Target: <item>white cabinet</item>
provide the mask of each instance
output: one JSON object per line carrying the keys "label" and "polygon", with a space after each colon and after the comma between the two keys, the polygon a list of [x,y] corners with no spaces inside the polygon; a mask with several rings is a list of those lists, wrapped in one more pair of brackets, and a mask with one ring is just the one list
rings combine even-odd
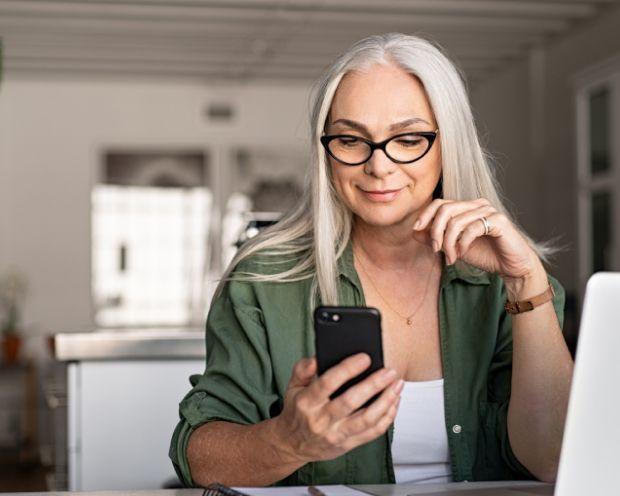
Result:
{"label": "white cabinet", "polygon": [[74,491],[158,489],[177,477],[168,456],[169,445],[173,430],[178,420],[178,404],[190,387],[188,377],[192,374],[201,374],[204,369],[204,358],[198,359],[162,359],[85,361],[71,362],[68,367],[68,406],[69,490]]}

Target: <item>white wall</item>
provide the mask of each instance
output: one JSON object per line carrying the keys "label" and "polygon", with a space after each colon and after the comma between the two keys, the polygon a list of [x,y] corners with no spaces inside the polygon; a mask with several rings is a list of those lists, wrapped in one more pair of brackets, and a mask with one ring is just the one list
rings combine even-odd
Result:
{"label": "white wall", "polygon": [[523,104],[528,101],[528,91],[527,66],[525,62],[519,62],[510,66],[484,85],[484,90],[477,87],[472,96],[472,102],[482,142],[492,152],[494,163],[497,167],[496,173],[506,195],[512,211],[533,236],[543,233],[537,233],[537,197],[532,201],[532,187],[535,183],[529,175],[531,170],[527,174],[523,173],[531,157],[528,140],[528,106]]}
{"label": "white wall", "polygon": [[[6,153],[7,132],[6,119],[0,118],[0,203],[2,198],[6,198],[8,187],[5,152]],[[8,213],[5,208],[0,208],[0,270],[7,257],[7,244],[8,240],[6,234],[8,231]],[[5,115],[7,102],[3,95],[3,89],[0,82],[0,116]],[[2,202],[2,207],[6,206]]]}
{"label": "white wall", "polygon": [[513,63],[473,91],[472,100],[480,120],[488,128],[490,149],[505,163],[504,190],[520,212],[519,219],[527,230],[538,239],[545,239],[559,234],[563,235],[562,242],[570,244],[569,249],[558,255],[552,270],[569,291],[577,289],[577,203],[575,128],[573,76],[590,66],[620,53],[620,6],[612,6],[597,20],[579,27],[568,36],[548,43],[544,51],[543,122],[541,138],[544,144],[539,160],[529,152],[522,157],[519,149],[529,147],[529,127],[538,124],[533,115],[537,106],[531,106],[530,66],[527,60]]}
{"label": "white wall", "polygon": [[[24,312],[24,322],[37,333],[73,332],[92,329],[90,282],[90,195],[101,150],[110,145],[123,146],[173,147],[194,146],[220,149],[227,143],[284,145],[292,142],[303,149],[307,139],[307,105],[309,89],[305,86],[209,87],[200,84],[115,81],[26,80],[9,77],[5,77],[0,93],[0,168],[0,251],[0,269],[12,265],[24,271],[32,288]],[[232,123],[210,124],[204,116],[205,105],[211,100],[232,102],[238,114]]]}

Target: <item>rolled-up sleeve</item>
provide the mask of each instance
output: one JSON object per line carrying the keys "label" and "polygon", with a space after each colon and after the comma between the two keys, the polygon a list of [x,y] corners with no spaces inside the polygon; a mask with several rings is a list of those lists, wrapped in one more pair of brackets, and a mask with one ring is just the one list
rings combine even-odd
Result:
{"label": "rolled-up sleeve", "polygon": [[[511,386],[513,342],[512,335],[512,317],[506,312],[502,312],[496,349],[489,371],[488,386],[488,402],[481,405],[485,434],[485,440],[486,462],[492,466],[497,458],[493,453],[498,453],[504,469],[496,466],[493,471],[497,474],[503,472],[503,479],[531,479],[535,478],[518,460],[511,448],[508,435],[507,417]],[[555,294],[552,302],[561,329],[564,322],[564,314],[565,292],[560,283],[554,278],[549,275],[549,280],[553,287]],[[504,287],[501,301],[505,301],[506,296]]]}
{"label": "rolled-up sleeve", "polygon": [[203,374],[189,377],[192,388],[180,403],[179,412],[180,420],[173,433],[169,455],[181,482],[186,486],[193,486],[186,451],[189,438],[194,430],[204,423],[219,420],[243,424],[253,424],[270,418],[270,407],[279,400],[275,388],[267,335],[260,310],[258,306],[250,283],[230,281],[212,303],[207,320],[206,331],[206,368]]}

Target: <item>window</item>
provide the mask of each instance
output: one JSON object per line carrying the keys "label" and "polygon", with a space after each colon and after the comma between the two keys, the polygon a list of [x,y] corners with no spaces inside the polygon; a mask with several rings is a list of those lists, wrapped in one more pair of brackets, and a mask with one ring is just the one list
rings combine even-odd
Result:
{"label": "window", "polygon": [[239,143],[226,145],[214,144],[196,151],[155,151],[111,150],[104,153],[99,179],[92,191],[92,290],[95,324],[104,327],[152,327],[175,326],[203,327],[211,298],[223,272],[242,242],[276,220],[294,204],[301,194],[308,160],[305,151],[294,147],[257,146]]}
{"label": "window", "polygon": [[104,182],[96,185],[92,193],[92,287],[96,324],[105,327],[202,325],[207,309],[204,284],[208,250],[208,234],[211,220],[212,194],[204,185],[202,157],[177,155],[112,153],[106,155]]}
{"label": "window", "polygon": [[579,76],[577,80],[576,103],[576,137],[579,193],[578,198],[579,272],[579,286],[583,294],[587,280],[592,273],[600,271],[620,270],[620,241],[616,226],[620,226],[620,169],[618,143],[618,134],[620,130],[620,59],[615,59],[590,69]]}
{"label": "window", "polygon": [[601,88],[591,91],[589,97],[589,139],[590,145],[589,150],[591,175],[595,176],[609,171],[611,163],[610,142],[610,91],[606,85]]}

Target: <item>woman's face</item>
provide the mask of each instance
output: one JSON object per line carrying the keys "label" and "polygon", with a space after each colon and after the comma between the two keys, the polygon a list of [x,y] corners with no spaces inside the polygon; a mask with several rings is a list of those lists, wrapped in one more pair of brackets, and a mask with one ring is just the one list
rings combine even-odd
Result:
{"label": "woman's face", "polygon": [[[359,136],[379,142],[397,134],[419,131],[434,131],[438,127],[423,87],[418,79],[394,65],[375,64],[364,72],[351,72],[344,76],[336,91],[329,114],[326,135],[345,134]],[[418,211],[429,203],[441,174],[441,153],[438,137],[427,154],[417,161],[409,164],[398,164],[390,160],[383,151],[377,149],[366,163],[354,166],[343,165],[328,155],[335,188],[342,200],[360,220],[370,225],[387,227],[414,220]]]}

